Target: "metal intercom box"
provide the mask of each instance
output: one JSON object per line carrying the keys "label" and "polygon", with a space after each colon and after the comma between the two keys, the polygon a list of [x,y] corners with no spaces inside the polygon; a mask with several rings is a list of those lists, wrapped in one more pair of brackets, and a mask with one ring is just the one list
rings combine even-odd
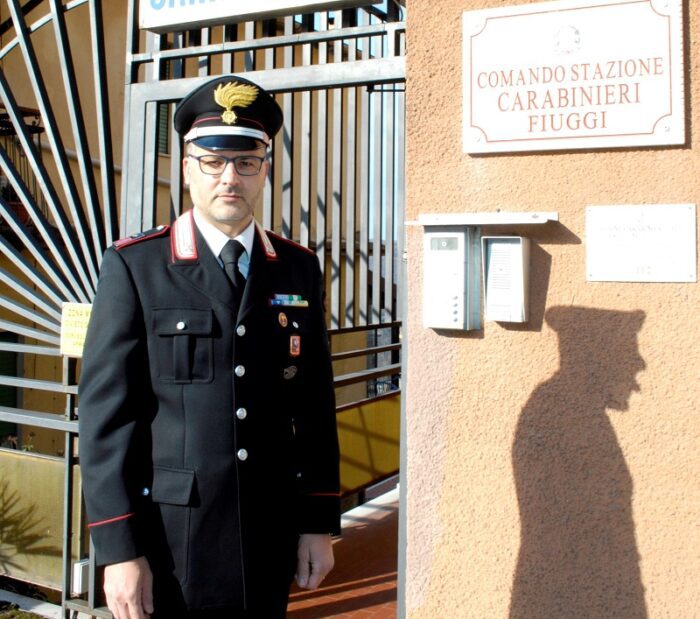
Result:
{"label": "metal intercom box", "polygon": [[423,288],[423,323],[426,328],[444,329],[471,330],[481,328],[480,311],[480,271],[479,230],[474,227],[435,227],[426,230],[424,235]]}
{"label": "metal intercom box", "polygon": [[484,297],[484,318],[489,321],[523,323],[528,321],[529,290],[529,268],[530,242],[528,238],[513,236],[483,236],[481,240],[482,244],[482,254]]}

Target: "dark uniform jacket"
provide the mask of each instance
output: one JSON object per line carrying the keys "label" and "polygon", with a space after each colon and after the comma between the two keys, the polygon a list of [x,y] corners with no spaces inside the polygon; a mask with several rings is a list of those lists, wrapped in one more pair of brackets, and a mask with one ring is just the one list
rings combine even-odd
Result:
{"label": "dark uniform jacket", "polygon": [[80,458],[84,495],[98,564],[114,563],[146,555],[154,572],[156,604],[198,609],[214,607],[259,607],[276,587],[285,599],[296,562],[296,547],[299,533],[339,533],[338,447],[331,368],[323,310],[321,272],[313,252],[265,232],[258,225],[244,296],[237,311],[229,280],[194,225],[190,210],[173,224],[117,243],[105,253],[85,346],[79,394]]}

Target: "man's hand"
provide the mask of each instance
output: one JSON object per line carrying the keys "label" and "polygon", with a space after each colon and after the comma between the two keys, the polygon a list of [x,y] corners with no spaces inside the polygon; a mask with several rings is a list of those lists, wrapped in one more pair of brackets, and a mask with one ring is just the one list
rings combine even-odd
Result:
{"label": "man's hand", "polygon": [[325,577],[332,569],[334,565],[334,559],[331,536],[325,534],[301,534],[298,546],[298,561],[296,579],[298,586],[307,589],[316,589]]}
{"label": "man's hand", "polygon": [[115,619],[146,619],[153,612],[152,573],[145,557],[140,557],[136,559],[106,566],[104,572],[104,589],[106,596],[107,604]]}

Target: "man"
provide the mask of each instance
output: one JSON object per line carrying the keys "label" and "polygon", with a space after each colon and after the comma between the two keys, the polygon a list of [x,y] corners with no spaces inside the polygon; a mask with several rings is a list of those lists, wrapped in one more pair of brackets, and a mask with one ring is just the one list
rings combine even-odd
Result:
{"label": "man", "polygon": [[105,567],[104,585],[108,605],[116,619],[207,617],[284,618],[293,573],[301,587],[316,588],[334,563],[330,535],[339,533],[338,448],[331,369],[323,309],[321,271],[313,252],[263,230],[252,217],[268,171],[268,146],[283,122],[281,110],[269,93],[246,79],[228,75],[209,82],[186,97],[175,111],[175,129],[185,136],[183,171],[194,206],[172,224],[119,241],[105,253],[85,346],[80,387],[80,458],[84,493],[97,562]]}

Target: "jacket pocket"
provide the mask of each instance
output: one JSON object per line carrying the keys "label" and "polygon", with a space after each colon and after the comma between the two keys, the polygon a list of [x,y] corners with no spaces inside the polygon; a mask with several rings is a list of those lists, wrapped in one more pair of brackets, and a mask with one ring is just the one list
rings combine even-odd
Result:
{"label": "jacket pocket", "polygon": [[177,383],[210,382],[213,377],[213,321],[212,310],[208,308],[161,308],[153,310],[153,331],[155,335],[155,355],[157,366],[157,375],[160,381]]}
{"label": "jacket pocket", "polygon": [[160,467],[156,466],[153,470],[153,480],[151,492],[152,500],[157,503],[185,506],[190,504],[192,500],[195,480],[195,474],[193,470]]}
{"label": "jacket pocket", "polygon": [[157,507],[161,520],[167,544],[173,563],[173,571],[182,584],[187,581],[189,573],[192,507],[196,492],[195,475],[193,470],[158,467],[154,467],[151,494],[151,499]]}

